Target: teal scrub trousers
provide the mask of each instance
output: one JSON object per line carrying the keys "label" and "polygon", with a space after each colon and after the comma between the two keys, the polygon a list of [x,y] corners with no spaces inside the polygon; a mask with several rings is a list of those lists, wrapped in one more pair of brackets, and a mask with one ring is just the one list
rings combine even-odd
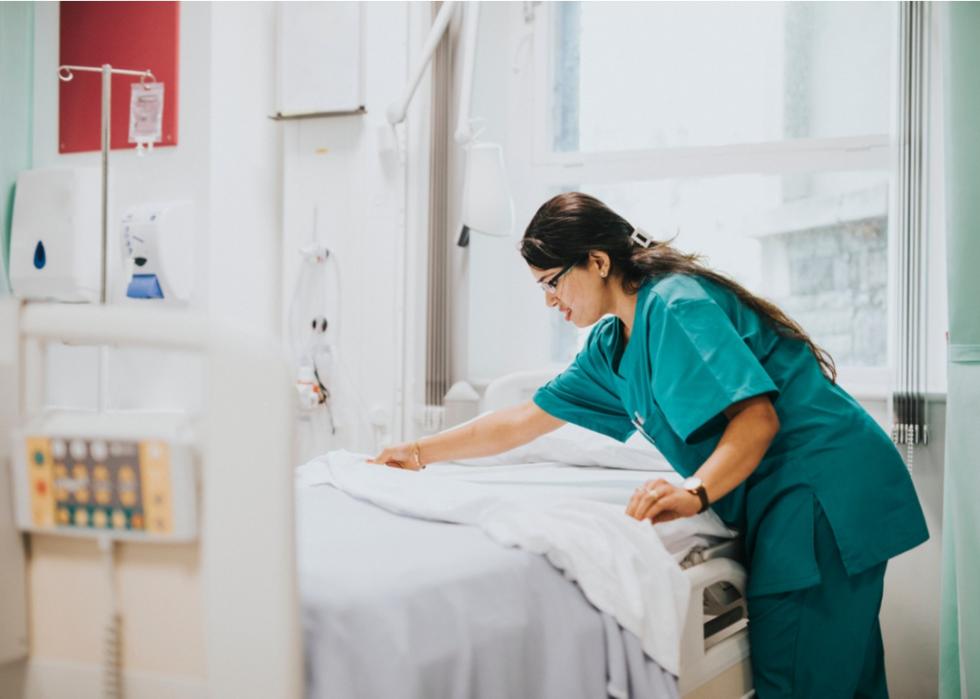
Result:
{"label": "teal scrub trousers", "polygon": [[888,696],[885,675],[883,649],[878,617],[882,598],[885,562],[848,577],[830,526],[821,508],[817,507],[814,524],[815,553],[821,580],[814,586],[782,593],[749,597],[749,631],[754,684],[758,699],[788,698],[851,699],[855,697],[883,699]]}

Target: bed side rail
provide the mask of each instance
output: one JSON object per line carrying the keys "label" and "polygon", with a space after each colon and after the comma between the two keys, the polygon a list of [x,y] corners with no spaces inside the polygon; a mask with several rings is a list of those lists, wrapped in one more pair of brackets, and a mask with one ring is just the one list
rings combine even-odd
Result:
{"label": "bed side rail", "polygon": [[747,630],[747,610],[745,602],[746,572],[740,563],[728,557],[714,557],[684,570],[691,583],[690,602],[685,616],[681,642],[679,686],[682,694],[689,692],[749,657],[749,648]]}

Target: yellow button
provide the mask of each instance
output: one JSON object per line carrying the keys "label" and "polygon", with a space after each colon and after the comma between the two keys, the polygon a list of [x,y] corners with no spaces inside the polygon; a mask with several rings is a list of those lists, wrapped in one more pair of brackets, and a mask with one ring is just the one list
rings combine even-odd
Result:
{"label": "yellow button", "polygon": [[62,479],[67,478],[68,474],[66,466],[63,464],[55,464],[54,474],[56,479]]}
{"label": "yellow button", "polygon": [[119,482],[124,483],[131,483],[135,481],[135,473],[132,467],[127,465],[123,465],[119,470],[118,474],[118,478]]}
{"label": "yellow button", "polygon": [[118,529],[125,529],[126,525],[126,520],[124,512],[121,510],[117,509],[112,512],[112,520],[113,528]]}
{"label": "yellow button", "polygon": [[92,518],[93,526],[97,528],[104,528],[107,523],[107,516],[104,510],[95,510]]}
{"label": "yellow button", "polygon": [[80,508],[75,511],[74,522],[76,526],[88,526],[88,511],[82,508]]}
{"label": "yellow button", "polygon": [[111,491],[106,488],[97,488],[95,491],[95,499],[98,504],[102,505],[106,505],[110,503],[111,499]]}
{"label": "yellow button", "polygon": [[54,494],[55,500],[60,501],[67,500],[68,496],[67,490],[63,487],[57,484],[54,489]]}
{"label": "yellow button", "polygon": [[93,470],[93,475],[96,480],[104,481],[108,480],[109,475],[108,470],[105,465],[97,464]]}
{"label": "yellow button", "polygon": [[119,499],[123,506],[127,507],[131,507],[135,506],[136,502],[136,496],[134,491],[130,490],[124,490],[119,493]]}
{"label": "yellow button", "polygon": [[76,480],[84,481],[88,481],[88,473],[87,469],[83,466],[79,465],[75,465],[72,469],[72,478]]}
{"label": "yellow button", "polygon": [[90,497],[90,493],[88,489],[83,487],[76,490],[75,494],[75,498],[76,502],[83,504],[87,504]]}
{"label": "yellow button", "polygon": [[63,525],[68,525],[70,520],[69,511],[65,508],[58,508],[56,515],[58,524]]}

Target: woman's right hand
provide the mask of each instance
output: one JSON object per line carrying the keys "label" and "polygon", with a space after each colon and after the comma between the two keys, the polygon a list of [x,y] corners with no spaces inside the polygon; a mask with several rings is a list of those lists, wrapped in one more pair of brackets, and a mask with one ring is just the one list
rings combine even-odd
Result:
{"label": "woman's right hand", "polygon": [[407,442],[401,444],[387,447],[378,455],[371,460],[370,463],[380,464],[384,464],[391,467],[415,471],[419,470],[419,465],[414,455],[415,442]]}

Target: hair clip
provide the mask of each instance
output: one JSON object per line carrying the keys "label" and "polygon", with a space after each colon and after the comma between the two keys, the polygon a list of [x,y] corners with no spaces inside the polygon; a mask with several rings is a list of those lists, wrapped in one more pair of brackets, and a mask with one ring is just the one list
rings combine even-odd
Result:
{"label": "hair clip", "polygon": [[641,229],[633,227],[634,228],[629,237],[636,244],[644,248],[649,248],[655,241],[646,232]]}

